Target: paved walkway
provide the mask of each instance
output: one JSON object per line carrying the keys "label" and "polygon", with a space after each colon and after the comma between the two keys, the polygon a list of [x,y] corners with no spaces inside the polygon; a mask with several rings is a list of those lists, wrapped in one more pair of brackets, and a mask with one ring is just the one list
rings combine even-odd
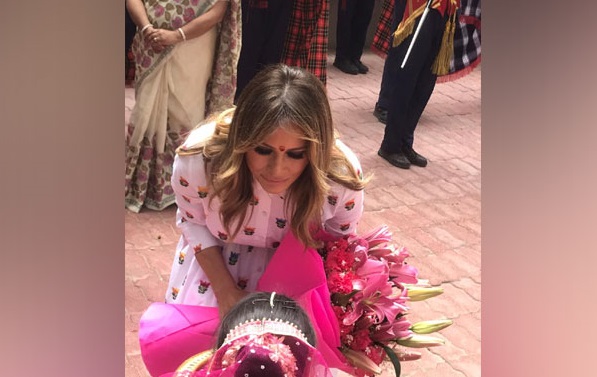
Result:
{"label": "paved walkway", "polygon": [[[420,276],[443,286],[445,293],[428,301],[412,303],[411,321],[448,317],[454,320],[454,324],[441,332],[446,345],[422,350],[423,356],[419,361],[402,363],[403,376],[478,377],[481,373],[481,67],[458,81],[437,85],[415,133],[415,148],[430,160],[426,168],[412,167],[408,170],[397,169],[376,155],[385,129],[372,114],[380,84],[383,61],[374,54],[366,54],[361,60],[371,68],[368,74],[355,76],[344,74],[331,65],[331,55],[328,73],[328,90],[336,126],[344,142],[358,154],[365,172],[372,172],[375,176],[366,190],[365,212],[359,227],[363,232],[384,223],[390,227],[397,244],[406,246],[412,255],[408,262],[418,268]],[[127,377],[147,377],[138,347],[137,330],[139,317],[151,302],[163,300],[171,262],[179,234],[174,224],[175,207],[159,212],[144,210],[138,215],[125,210],[125,352]],[[134,94],[132,88],[126,88],[126,120],[134,103]],[[384,372],[385,377],[393,373]]]}

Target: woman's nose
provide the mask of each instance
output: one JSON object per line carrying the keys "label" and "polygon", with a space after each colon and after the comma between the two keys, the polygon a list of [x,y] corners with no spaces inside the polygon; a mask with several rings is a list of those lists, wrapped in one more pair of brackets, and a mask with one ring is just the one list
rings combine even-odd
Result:
{"label": "woman's nose", "polygon": [[284,169],[283,156],[282,154],[274,154],[270,160],[269,168],[271,176],[278,176],[283,170]]}

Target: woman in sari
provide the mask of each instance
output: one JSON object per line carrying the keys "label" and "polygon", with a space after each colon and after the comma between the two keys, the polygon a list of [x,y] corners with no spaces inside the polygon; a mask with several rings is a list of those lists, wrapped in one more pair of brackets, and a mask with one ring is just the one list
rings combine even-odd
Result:
{"label": "woman in sari", "polygon": [[170,183],[175,150],[186,137],[188,131],[196,126],[209,113],[231,107],[233,103],[236,79],[236,69],[240,48],[240,0],[126,0],[127,9],[138,28],[132,45],[136,66],[135,89],[136,102],[128,125],[125,164],[125,207],[137,213],[143,206],[160,211],[176,201]]}

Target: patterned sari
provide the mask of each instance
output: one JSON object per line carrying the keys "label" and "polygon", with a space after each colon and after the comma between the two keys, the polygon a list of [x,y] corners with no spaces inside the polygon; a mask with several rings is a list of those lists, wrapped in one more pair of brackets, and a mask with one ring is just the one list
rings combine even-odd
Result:
{"label": "patterned sari", "polygon": [[[133,41],[132,49],[135,59],[135,104],[127,129],[125,156],[125,207],[138,213],[143,206],[159,211],[176,202],[170,183],[175,150],[184,140],[189,131],[208,115],[232,106],[236,84],[236,69],[240,48],[241,33],[240,16],[240,0],[231,0],[222,22],[201,36],[167,47],[160,53],[156,53],[144,41],[141,34],[137,33]],[[148,17],[154,27],[175,30],[206,12],[219,0],[146,0],[145,6]]]}

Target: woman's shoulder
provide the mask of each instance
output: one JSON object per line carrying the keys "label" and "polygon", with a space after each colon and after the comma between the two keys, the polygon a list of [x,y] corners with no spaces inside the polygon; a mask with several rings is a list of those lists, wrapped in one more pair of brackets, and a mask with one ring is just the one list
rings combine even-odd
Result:
{"label": "woman's shoulder", "polygon": [[359,160],[357,156],[344,142],[337,138],[335,141],[335,144],[337,148],[346,158],[350,164],[357,174],[358,177],[362,179],[363,175],[362,168]]}

